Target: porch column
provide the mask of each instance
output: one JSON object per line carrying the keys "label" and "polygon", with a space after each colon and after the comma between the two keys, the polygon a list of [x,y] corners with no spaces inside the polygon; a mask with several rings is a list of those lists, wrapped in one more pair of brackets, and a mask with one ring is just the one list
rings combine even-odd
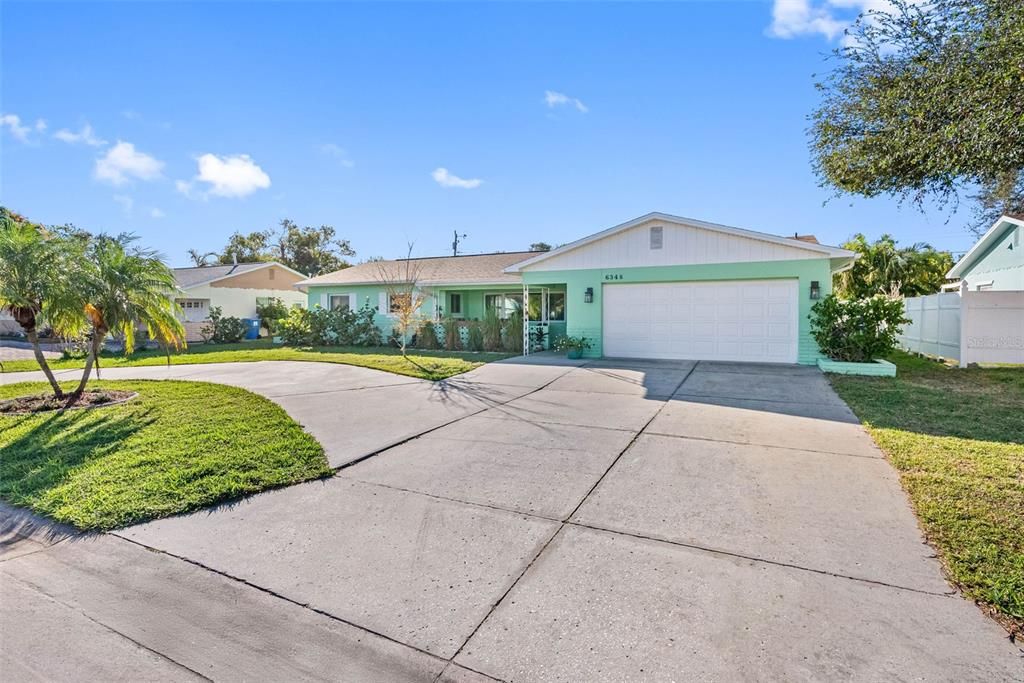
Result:
{"label": "porch column", "polygon": [[523,287],[522,324],[523,350],[523,355],[530,355],[529,315],[529,285],[524,282]]}

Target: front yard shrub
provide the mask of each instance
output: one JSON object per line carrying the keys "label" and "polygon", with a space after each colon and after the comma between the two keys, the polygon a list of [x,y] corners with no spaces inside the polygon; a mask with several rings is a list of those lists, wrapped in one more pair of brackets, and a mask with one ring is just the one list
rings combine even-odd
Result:
{"label": "front yard shrub", "polygon": [[492,308],[486,311],[482,324],[482,339],[484,351],[497,351],[501,350],[502,322],[498,316],[497,311]]}
{"label": "front yard shrub", "polygon": [[215,343],[237,343],[244,337],[246,329],[245,323],[241,319],[231,316],[223,317],[221,307],[210,307],[209,321],[205,323],[201,329],[201,334],[205,341]]}
{"label": "front yard shrub", "polygon": [[479,322],[474,320],[468,324],[467,345],[468,350],[472,351],[479,352],[484,350],[484,340],[482,330]]}
{"label": "front yard shrub", "polygon": [[262,304],[258,303],[256,309],[262,325],[272,335],[278,333],[279,321],[285,318],[289,315],[289,309],[280,298],[273,297],[268,299],[266,303]]}
{"label": "front yard shrub", "polygon": [[507,317],[502,326],[502,346],[503,350],[513,353],[522,353],[523,349],[523,338],[522,334],[523,318],[521,311],[515,311]]}
{"label": "front yard shrub", "polygon": [[326,310],[317,306],[313,310],[293,309],[288,316],[280,321],[279,329],[280,335],[286,344],[300,346],[381,346],[383,341],[380,329],[373,323],[377,308],[365,306],[357,311],[345,310]]}
{"label": "front yard shrub", "polygon": [[427,320],[422,322],[419,328],[417,338],[417,344],[418,348],[433,350],[441,349],[441,344],[438,338],[436,327],[434,321]]}
{"label": "front yard shrub", "polygon": [[462,345],[461,341],[460,324],[458,321],[452,318],[447,318],[444,322],[445,349],[451,351],[456,351],[461,349]]}
{"label": "front yard shrub", "polygon": [[833,360],[853,362],[869,362],[883,357],[894,350],[902,327],[910,321],[904,316],[904,305],[902,299],[879,295],[863,299],[841,300],[831,294],[812,306],[811,321],[811,333],[823,353]]}

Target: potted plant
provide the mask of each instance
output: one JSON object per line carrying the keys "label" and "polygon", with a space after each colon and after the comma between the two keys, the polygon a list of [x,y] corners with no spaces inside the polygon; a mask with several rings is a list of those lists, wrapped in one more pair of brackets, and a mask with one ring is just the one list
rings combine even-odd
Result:
{"label": "potted plant", "polygon": [[591,349],[591,343],[587,338],[582,336],[577,337],[565,336],[558,339],[555,343],[555,349],[559,351],[566,351],[568,359],[577,359],[581,358],[584,351]]}

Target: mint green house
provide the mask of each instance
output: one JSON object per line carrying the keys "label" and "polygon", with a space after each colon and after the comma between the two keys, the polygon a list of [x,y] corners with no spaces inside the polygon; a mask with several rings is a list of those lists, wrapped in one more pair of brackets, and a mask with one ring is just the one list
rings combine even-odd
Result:
{"label": "mint green house", "polygon": [[1003,215],[956,264],[947,274],[947,278],[958,279],[971,291],[1024,291],[1024,216]]}
{"label": "mint green house", "polygon": [[[585,356],[664,359],[689,359],[812,364],[821,356],[809,332],[809,311],[815,300],[830,293],[832,275],[851,266],[856,256],[850,251],[820,244],[812,237],[783,237],[653,212],[547,252],[515,252],[365,263],[297,283],[307,288],[310,306],[359,308],[366,305],[377,308],[377,323],[386,334],[392,330],[394,305],[383,282],[392,282],[413,267],[416,288],[423,294],[422,315],[428,318],[480,319],[489,307],[505,318],[517,309],[524,312],[523,330],[526,353],[548,347],[559,335],[585,336],[592,346]],[[538,328],[545,331],[541,345],[532,341]]]}

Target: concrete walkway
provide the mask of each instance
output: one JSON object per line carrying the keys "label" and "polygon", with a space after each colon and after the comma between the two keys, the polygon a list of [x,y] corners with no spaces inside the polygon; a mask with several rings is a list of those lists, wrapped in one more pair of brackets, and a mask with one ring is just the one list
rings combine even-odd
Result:
{"label": "concrete walkway", "polygon": [[348,366],[280,362],[109,370],[105,376],[198,379],[241,385],[276,400],[324,443],[338,476],[250,497],[237,503],[96,536],[78,536],[9,510],[0,513],[8,540],[0,557],[2,668],[29,678],[288,680],[392,681],[789,679],[1010,681],[1024,679],[1024,659],[997,625],[949,588],[920,533],[893,471],[818,371],[809,368],[705,363],[593,362],[584,367],[548,357],[494,363],[438,385]]}

